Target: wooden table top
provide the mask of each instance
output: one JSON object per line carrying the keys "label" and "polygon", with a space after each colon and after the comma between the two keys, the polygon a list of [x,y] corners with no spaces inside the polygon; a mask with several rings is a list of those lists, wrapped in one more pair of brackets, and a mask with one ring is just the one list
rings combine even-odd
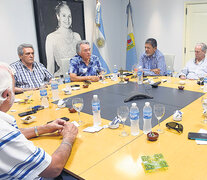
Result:
{"label": "wooden table top", "polygon": [[[202,145],[197,145],[195,141],[189,140],[187,138],[188,132],[198,132],[200,128],[207,129],[207,125],[200,122],[203,118],[202,114],[201,97],[181,110],[184,113],[182,123],[184,127],[184,131],[181,135],[168,130],[165,126],[166,122],[172,121],[172,116],[161,123],[161,127],[165,130],[164,134],[160,134],[158,141],[154,142],[149,142],[141,130],[139,136],[133,136],[121,137],[120,134],[123,129],[122,125],[117,129],[112,129],[106,128],[97,133],[87,133],[82,131],[85,127],[92,126],[93,120],[91,115],[83,113],[81,113],[81,118],[85,123],[79,127],[79,133],[73,147],[71,155],[65,167],[68,170],[86,179],[170,179],[206,179],[207,177],[204,169],[207,161],[207,156],[205,156],[206,146]],[[37,112],[34,116],[36,117],[34,122],[30,124],[22,124],[18,113],[26,111],[29,106],[41,105],[39,91],[34,91],[32,97],[33,101],[29,104],[14,104],[9,113],[15,117],[19,128],[37,126],[60,117],[69,117],[71,121],[78,121],[78,113],[69,113],[67,108],[64,108],[57,110],[57,105],[50,103],[49,108]],[[157,153],[162,153],[169,166],[169,168],[165,171],[158,171],[151,173],[145,173],[141,163],[141,155],[152,155]],[[31,139],[35,145],[43,148],[47,153],[51,154],[54,152],[61,142],[61,137],[56,135],[47,135]],[[73,91],[71,95],[64,95],[62,89],[66,86],[62,84],[59,88],[61,98],[71,97],[75,95],[109,86],[118,83],[110,80],[105,80],[109,83],[103,84],[99,82],[93,83],[87,88],[82,88],[83,83],[70,83],[73,84],[80,84],[81,90]],[[185,80],[185,90],[188,90],[202,92],[202,88],[195,81]],[[159,84],[166,87],[177,88],[180,80],[177,78],[171,78],[172,81]],[[102,118],[102,125],[109,124],[108,120]],[[24,94],[16,95],[16,98],[25,99]],[[160,77],[156,80],[151,77],[155,82],[167,78],[165,77]],[[130,127],[126,126],[126,130],[130,135]],[[48,94],[51,98],[51,92],[48,88]],[[16,112],[12,112],[11,110],[16,110]],[[157,126],[152,129],[156,130]]]}

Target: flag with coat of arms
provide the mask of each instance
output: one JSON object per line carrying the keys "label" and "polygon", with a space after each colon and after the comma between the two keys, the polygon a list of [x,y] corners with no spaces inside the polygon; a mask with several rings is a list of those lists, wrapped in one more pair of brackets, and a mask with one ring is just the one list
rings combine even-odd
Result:
{"label": "flag with coat of arms", "polygon": [[92,54],[98,56],[102,65],[102,67],[108,72],[106,73],[110,73],[109,66],[108,50],[107,47],[106,39],[104,31],[103,23],[102,18],[102,14],[101,5],[99,1],[97,0],[96,9],[95,21],[94,25],[93,38],[93,45]]}
{"label": "flag with coat of arms", "polygon": [[127,26],[128,30],[127,41],[127,46],[126,51],[127,49],[126,58],[126,70],[132,71],[131,70],[133,65],[138,63],[137,60],[137,56],[135,44],[135,40],[133,32],[133,25],[132,10],[130,0],[129,3],[128,3],[126,11],[127,15]]}

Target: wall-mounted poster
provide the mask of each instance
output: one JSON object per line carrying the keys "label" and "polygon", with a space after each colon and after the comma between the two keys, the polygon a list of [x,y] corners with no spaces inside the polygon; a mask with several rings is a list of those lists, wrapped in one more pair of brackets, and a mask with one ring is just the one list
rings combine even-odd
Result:
{"label": "wall-mounted poster", "polygon": [[69,62],[69,59],[73,57],[76,53],[76,43],[80,40],[85,38],[84,10],[83,3],[82,1],[72,0],[62,0],[64,1],[56,0],[33,0],[35,17],[37,35],[38,45],[39,50],[40,62],[44,64],[51,73],[57,75],[63,74],[64,71],[63,68],[69,68],[69,63],[68,63],[68,67],[63,67],[66,66],[62,63],[65,61]]}

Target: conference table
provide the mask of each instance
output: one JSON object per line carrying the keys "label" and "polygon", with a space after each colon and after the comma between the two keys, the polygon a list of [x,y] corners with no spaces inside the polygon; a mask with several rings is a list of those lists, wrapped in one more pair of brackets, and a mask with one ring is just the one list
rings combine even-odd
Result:
{"label": "conference table", "polygon": [[[61,99],[66,99],[69,107],[74,97],[84,97],[86,102],[83,110],[80,115],[81,119],[85,124],[78,126],[79,132],[73,146],[71,154],[64,168],[65,170],[80,179],[87,179],[91,180],[96,179],[148,179],[206,179],[207,175],[205,171],[207,161],[207,157],[205,154],[207,149],[205,145],[197,145],[195,141],[188,139],[188,132],[197,132],[201,129],[207,129],[207,124],[202,123],[203,118],[201,100],[204,94],[201,86],[197,85],[196,81],[190,80],[185,80],[184,91],[178,90],[179,79],[171,77],[170,82],[163,82],[164,77],[148,77],[156,81],[161,81],[159,87],[154,90],[147,86],[147,92],[155,92],[163,89],[166,93],[172,90],[172,97],[167,98],[163,96],[166,102],[166,116],[164,116],[160,126],[165,132],[159,135],[158,140],[153,142],[147,140],[147,136],[142,132],[142,117],[140,117],[140,132],[138,136],[130,136],[130,127],[125,125],[125,129],[129,134],[129,136],[125,137],[120,136],[123,127],[121,124],[118,129],[103,128],[101,131],[93,133],[83,132],[85,128],[93,125],[93,118],[91,110],[91,102],[93,94],[98,94],[101,100],[101,113],[103,110],[102,122],[102,126],[108,125],[116,114],[116,110],[121,101],[116,104],[112,99],[110,105],[107,100],[107,93],[111,94],[111,97],[119,99],[116,95],[123,96],[123,94],[117,92],[117,88],[124,89],[126,85],[118,84],[119,81],[114,81],[107,79],[107,83],[94,82],[87,88],[83,88],[83,82],[72,82],[71,85],[76,84],[80,84],[80,90],[72,91],[72,95],[65,95],[63,89],[67,85],[63,84],[59,86],[59,95]],[[15,103],[8,113],[15,117],[20,128],[32,127],[44,124],[57,118],[66,117],[70,118],[70,122],[74,121],[78,121],[78,114],[69,112],[67,107],[63,108],[58,108],[56,103],[53,103],[51,96],[51,91],[49,86],[48,91],[50,107],[39,111],[35,115],[35,121],[29,124],[23,124],[18,114],[27,110],[32,106],[41,105],[39,91],[34,91],[32,97],[33,101],[28,104],[23,104]],[[56,150],[62,141],[62,137],[54,133],[40,136],[31,140],[35,145],[42,148],[50,155]],[[157,154],[160,153],[163,155],[169,167],[164,170],[158,170],[150,173],[145,171],[142,165],[141,156]],[[173,121],[172,114],[176,108],[181,110],[183,113],[182,121],[180,121],[184,128],[183,133],[178,133],[173,130],[166,129],[166,123]],[[144,99],[132,101],[138,103],[138,107],[141,101],[140,111],[141,113],[144,102],[149,101],[153,104],[158,100],[155,96],[153,100]],[[170,98],[173,102],[173,92],[179,99],[183,92],[184,99],[181,99],[180,104],[170,104]],[[129,78],[129,86],[138,88],[136,80]],[[153,117],[153,131],[157,131],[157,120]],[[24,94],[16,95],[16,99],[25,99]],[[108,104],[103,104],[104,98]],[[131,102],[125,104],[130,107]],[[126,123],[129,125],[129,117]],[[188,101],[191,97],[194,100]],[[182,102],[184,101],[188,104]]]}

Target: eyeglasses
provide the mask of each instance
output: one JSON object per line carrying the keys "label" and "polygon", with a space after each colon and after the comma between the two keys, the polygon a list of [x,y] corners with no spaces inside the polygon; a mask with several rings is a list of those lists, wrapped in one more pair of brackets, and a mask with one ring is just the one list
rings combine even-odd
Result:
{"label": "eyeglasses", "polygon": [[183,131],[183,125],[175,122],[168,122],[166,125],[167,128],[169,129],[173,129],[180,133],[184,132]]}

